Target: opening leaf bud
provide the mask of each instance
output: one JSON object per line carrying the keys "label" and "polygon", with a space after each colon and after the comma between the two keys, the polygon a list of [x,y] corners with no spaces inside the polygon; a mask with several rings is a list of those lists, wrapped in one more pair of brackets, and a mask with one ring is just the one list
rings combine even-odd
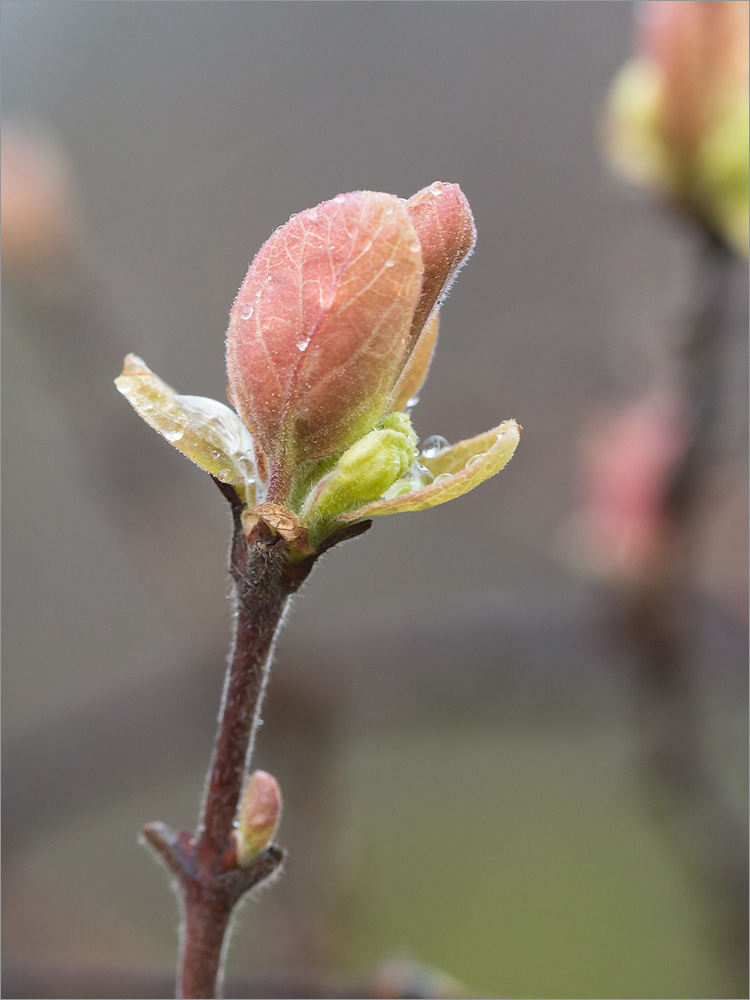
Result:
{"label": "opening leaf bud", "polygon": [[[273,234],[254,259],[231,310],[227,339],[228,394],[238,414],[211,400],[177,394],[132,355],[116,385],[148,423],[217,480],[233,487],[244,507],[242,528],[250,539],[260,519],[288,543],[290,559],[314,552],[329,534],[363,518],[434,507],[469,491],[505,467],[516,449],[521,427],[509,420],[487,432],[449,447],[425,447],[420,454],[408,414],[429,368],[438,334],[439,309],[456,275],[475,245],[476,233],[470,205],[457,184],[434,182],[408,200],[368,190],[343,194],[295,216]],[[711,148],[713,175],[737,174],[734,153],[722,132]],[[237,837],[246,857],[252,824],[245,805]],[[258,771],[250,780],[246,794],[252,802],[258,782],[274,780]]]}

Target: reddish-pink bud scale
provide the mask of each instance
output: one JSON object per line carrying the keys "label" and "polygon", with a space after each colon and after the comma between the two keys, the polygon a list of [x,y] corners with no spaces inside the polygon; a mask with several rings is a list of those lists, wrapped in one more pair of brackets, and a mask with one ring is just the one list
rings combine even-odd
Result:
{"label": "reddish-pink bud scale", "polygon": [[284,485],[297,462],[326,457],[347,447],[378,420],[402,363],[414,311],[422,286],[422,261],[419,241],[404,204],[392,195],[354,191],[299,214],[275,232],[255,257],[232,309],[227,342],[227,360],[230,398],[270,464],[271,490],[275,479]]}
{"label": "reddish-pink bud scale", "polygon": [[432,312],[444,299],[458,271],[471,252],[476,242],[476,228],[468,201],[457,184],[435,182],[417,193],[407,201],[406,207],[419,239],[422,251],[424,273],[421,293],[412,324],[409,348],[413,347]]}

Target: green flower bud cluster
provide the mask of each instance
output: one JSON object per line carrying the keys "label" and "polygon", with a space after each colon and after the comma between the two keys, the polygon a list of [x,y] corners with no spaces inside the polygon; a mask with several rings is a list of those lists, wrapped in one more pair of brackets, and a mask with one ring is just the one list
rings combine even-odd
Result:
{"label": "green flower bud cluster", "polygon": [[399,479],[406,474],[417,454],[417,438],[407,413],[400,412],[385,415],[375,428],[364,436],[343,453],[336,466],[311,492],[300,514],[300,523],[307,526],[311,535],[317,534],[322,527],[340,515],[356,509],[379,498]]}

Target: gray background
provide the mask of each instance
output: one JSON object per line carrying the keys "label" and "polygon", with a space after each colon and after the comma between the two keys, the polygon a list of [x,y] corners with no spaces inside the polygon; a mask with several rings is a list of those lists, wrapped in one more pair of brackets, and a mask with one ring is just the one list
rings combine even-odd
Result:
{"label": "gray background", "polygon": [[[30,268],[4,263],[5,585],[4,600],[5,966],[171,969],[175,919],[167,883],[134,839],[142,821],[193,824],[219,695],[227,626],[227,512],[211,481],[141,423],[110,384],[131,349],[181,392],[224,398],[224,333],[233,297],[257,248],[289,215],[343,191],[366,188],[408,196],[433,180],[458,181],[472,203],[479,234],[477,249],[443,310],[440,346],[414,419],[418,433],[458,440],[514,416],[525,428],[512,466],[472,495],[433,511],[382,519],[365,538],[327,556],[297,602],[281,643],[257,762],[278,774],[287,798],[281,841],[292,851],[283,882],[244,910],[232,953],[232,968],[295,967],[364,973],[392,953],[445,967],[481,996],[727,996],[734,987],[731,972],[711,945],[711,906],[640,798],[628,657],[605,632],[610,596],[573,568],[564,539],[578,498],[577,448],[581,433],[604,413],[676,375],[673,356],[689,303],[696,256],[689,232],[608,175],[598,153],[598,122],[608,83],[631,49],[632,9],[629,3],[3,3],[3,123],[42,138],[63,161],[74,232],[65,247]],[[745,279],[738,264],[722,452],[710,483],[695,583],[711,624],[705,701],[712,753],[741,795],[745,739],[742,634],[746,622]]]}

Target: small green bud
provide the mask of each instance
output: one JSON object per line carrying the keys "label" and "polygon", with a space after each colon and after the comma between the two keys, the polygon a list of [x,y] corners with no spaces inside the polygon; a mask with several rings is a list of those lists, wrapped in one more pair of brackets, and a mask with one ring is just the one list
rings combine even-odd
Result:
{"label": "small green bud", "polygon": [[377,425],[375,430],[382,429],[388,429],[396,431],[405,436],[408,440],[412,449],[416,449],[417,437],[412,427],[410,417],[405,412],[395,412],[384,415]]}
{"label": "small green bud", "polygon": [[379,498],[398,479],[406,473],[415,458],[417,439],[407,415],[402,412],[385,415],[377,428],[367,434],[344,452],[333,471],[323,479],[309,497],[300,517],[301,524],[309,524],[329,520]]}

